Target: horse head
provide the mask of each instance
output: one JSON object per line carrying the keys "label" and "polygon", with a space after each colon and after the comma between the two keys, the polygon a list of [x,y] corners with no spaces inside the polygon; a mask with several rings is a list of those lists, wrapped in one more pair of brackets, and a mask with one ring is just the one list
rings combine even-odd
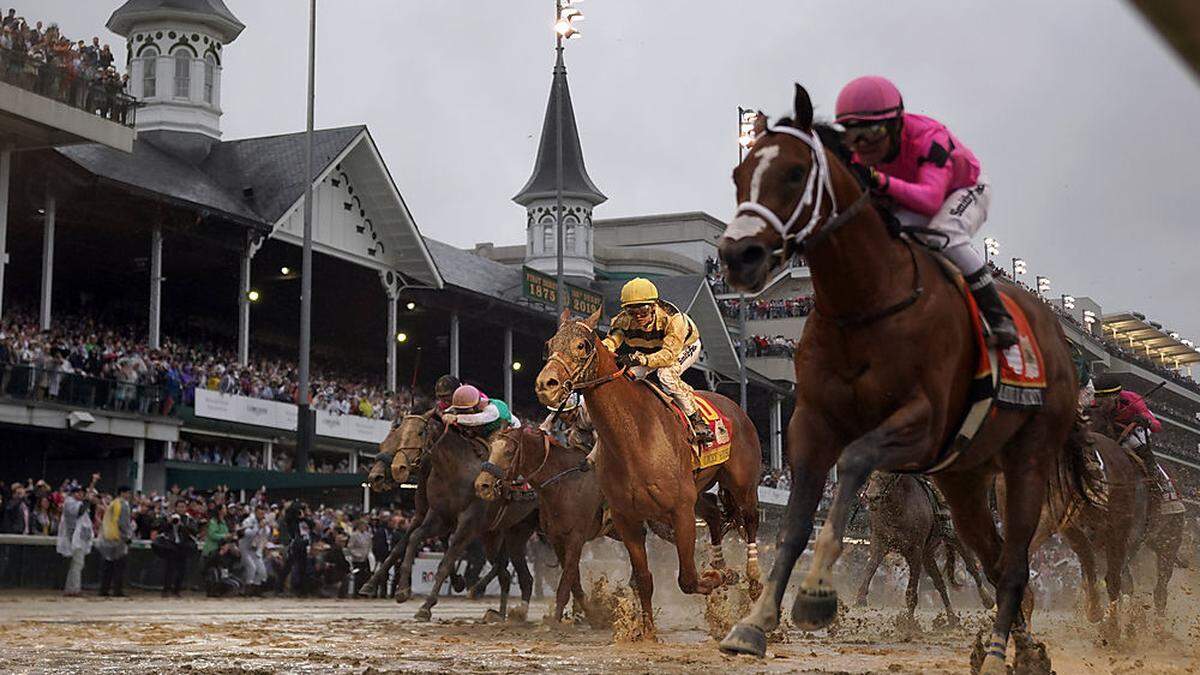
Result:
{"label": "horse head", "polygon": [[548,407],[557,408],[562,405],[579,383],[605,376],[616,371],[615,357],[601,342],[596,330],[603,309],[599,309],[584,320],[573,320],[568,309],[562,312],[557,333],[546,342],[546,362],[535,381],[535,391],[540,402]]}
{"label": "horse head", "polygon": [[835,181],[855,181],[849,170],[826,155],[826,145],[845,159],[849,158],[832,128],[813,125],[813,107],[807,91],[799,83],[795,87],[794,118],[784,118],[769,127],[761,111],[754,127],[758,133],[749,152],[733,173],[738,203],[736,214],[719,241],[718,253],[724,264],[728,283],[739,290],[758,291],[765,285],[773,272],[788,262],[836,213]]}
{"label": "horse head", "polygon": [[[380,457],[391,456],[390,467],[391,478],[397,483],[403,483],[419,468],[425,454],[440,432],[440,424],[431,411],[422,415],[405,415],[380,445]],[[368,474],[368,482],[373,485],[371,478],[372,474]]]}
{"label": "horse head", "polygon": [[493,501],[502,497],[506,486],[506,481],[510,479],[515,461],[519,454],[524,435],[523,429],[510,429],[498,435],[490,444],[488,460],[483,464],[474,484],[477,496],[486,501]]}

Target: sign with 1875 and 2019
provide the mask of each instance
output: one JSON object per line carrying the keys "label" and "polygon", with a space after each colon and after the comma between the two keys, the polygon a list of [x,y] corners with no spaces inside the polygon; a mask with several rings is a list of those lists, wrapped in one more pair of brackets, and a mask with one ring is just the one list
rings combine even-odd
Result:
{"label": "sign with 1875 and 2019", "polygon": [[[557,288],[555,278],[527,267],[523,267],[523,279],[522,288],[524,298],[549,305],[557,305]],[[567,283],[568,299],[567,307],[574,313],[588,315],[601,308],[603,304],[602,295],[571,285]]]}

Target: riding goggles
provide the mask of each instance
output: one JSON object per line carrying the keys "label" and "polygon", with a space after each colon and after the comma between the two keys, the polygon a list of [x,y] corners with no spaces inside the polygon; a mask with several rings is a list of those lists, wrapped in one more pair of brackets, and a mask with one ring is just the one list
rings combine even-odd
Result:
{"label": "riding goggles", "polygon": [[875,123],[871,124],[859,124],[846,127],[844,138],[846,144],[852,146],[867,143],[873,143],[883,138],[888,132],[888,127],[886,123]]}

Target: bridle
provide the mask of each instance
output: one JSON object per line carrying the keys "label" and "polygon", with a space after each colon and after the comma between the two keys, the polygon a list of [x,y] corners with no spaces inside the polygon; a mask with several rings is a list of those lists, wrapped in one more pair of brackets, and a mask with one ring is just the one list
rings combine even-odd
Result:
{"label": "bridle", "polygon": [[[377,457],[381,459],[385,459],[390,469],[392,463],[397,452],[401,453],[409,462],[410,470],[414,472],[418,470],[427,451],[432,445],[427,435],[427,431],[431,425],[432,411],[422,414],[407,414],[398,420],[394,426],[396,428],[402,427],[405,422],[416,419],[421,421],[421,429],[417,436],[422,442],[418,445],[411,445],[399,446],[389,453],[380,453]],[[415,459],[410,459],[409,451],[418,450]]]}
{"label": "bridle", "polygon": [[575,324],[585,330],[590,338],[586,342],[587,355],[584,360],[577,368],[573,368],[558,351],[551,352],[547,358],[547,363],[555,363],[565,372],[569,374],[559,386],[567,392],[551,417],[552,424],[566,407],[571,394],[584,391],[607,383],[624,375],[627,369],[623,366],[613,373],[600,377],[593,377],[580,382],[575,382],[579,378],[594,373],[597,350],[594,340],[596,333],[594,329],[582,321],[576,321]]}
{"label": "bridle", "polygon": [[[833,189],[828,157],[819,136],[790,126],[772,126],[767,128],[767,133],[781,133],[798,139],[808,147],[813,156],[803,192],[789,218],[785,222],[773,211],[752,199],[739,204],[735,212],[735,218],[744,215],[757,216],[773,227],[782,239],[780,247],[772,252],[772,256],[782,261],[822,241],[847,222],[854,218],[869,202],[870,194],[866,189],[845,212],[839,212],[835,193]],[[810,216],[803,226],[793,235],[788,234],[801,218],[807,207]],[[829,212],[822,227],[814,232],[822,220],[822,209],[827,196],[829,205]]]}
{"label": "bridle", "polygon": [[[524,444],[521,437],[526,433],[522,428],[510,433],[502,434],[502,441],[505,445],[505,455],[511,447],[512,457],[507,472],[490,461],[485,461],[482,465],[481,469],[496,478],[501,498],[508,499],[514,485],[521,476],[520,468],[523,464]],[[545,467],[549,459],[552,448],[551,435],[541,432],[543,456],[537,468],[523,476],[524,480],[532,485],[535,489],[540,490],[550,486],[571,474],[582,470],[581,465],[574,465],[540,482],[537,476]]]}

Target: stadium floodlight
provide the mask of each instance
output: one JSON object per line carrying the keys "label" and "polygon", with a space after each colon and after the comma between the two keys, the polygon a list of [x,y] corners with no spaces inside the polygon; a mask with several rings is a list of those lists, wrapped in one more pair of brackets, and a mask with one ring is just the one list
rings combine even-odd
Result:
{"label": "stadium floodlight", "polygon": [[1084,323],[1091,327],[1096,321],[1096,314],[1091,310],[1084,310],[1083,317]]}
{"label": "stadium floodlight", "polygon": [[513,371],[520,371],[522,367],[522,365],[520,361],[514,361],[511,366]]}
{"label": "stadium floodlight", "polygon": [[1043,296],[1050,290],[1051,282],[1049,278],[1040,275],[1036,277],[1036,289],[1039,296]]}
{"label": "stadium floodlight", "polygon": [[758,113],[753,109],[738,106],[739,126],[739,133],[738,138],[739,146],[743,149],[747,149],[753,145],[755,138],[754,131]]}
{"label": "stadium floodlight", "polygon": [[1169,335],[1172,339],[1177,340],[1180,338],[1180,334],[1177,332],[1170,332]]}
{"label": "stadium floodlight", "polygon": [[408,338],[407,334],[404,332],[398,332],[396,335],[396,341],[399,343],[405,343]]}
{"label": "stadium floodlight", "polygon": [[415,310],[416,306],[415,302],[409,301],[406,305],[406,309],[410,311],[411,311]]}
{"label": "stadium floodlight", "polygon": [[251,302],[258,302],[261,296],[260,292],[256,290],[251,290],[247,292],[247,299]]}
{"label": "stadium floodlight", "polygon": [[280,270],[281,275],[286,276],[290,274],[291,270],[288,266],[284,266],[280,268]]}
{"label": "stadium floodlight", "polygon": [[1076,300],[1073,296],[1066,294],[1061,294],[1061,305],[1064,310],[1073,310],[1075,307],[1075,300]]}
{"label": "stadium floodlight", "polygon": [[992,237],[986,237],[984,241],[985,262],[990,262],[991,257],[997,255],[1000,249],[1000,244],[998,240]]}
{"label": "stadium floodlight", "polygon": [[1012,269],[1014,282],[1018,276],[1023,275],[1027,272],[1026,262],[1022,258],[1014,257],[1012,260]]}

